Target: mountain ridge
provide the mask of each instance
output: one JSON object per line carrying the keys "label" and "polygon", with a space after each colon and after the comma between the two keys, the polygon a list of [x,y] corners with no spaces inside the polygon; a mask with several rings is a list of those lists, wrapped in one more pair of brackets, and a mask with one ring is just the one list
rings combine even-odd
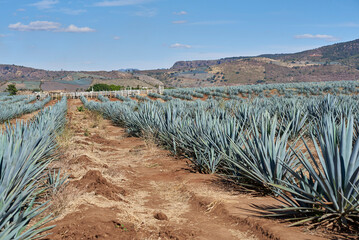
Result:
{"label": "mountain ridge", "polygon": [[[335,61],[342,60],[347,58],[356,57],[359,55],[359,38],[351,41],[338,43],[333,44],[299,52],[293,53],[262,54],[255,56],[243,56],[222,58],[213,60],[201,60],[183,61],[179,61],[175,62],[171,69],[179,69],[183,66],[190,67],[199,67],[210,66],[223,63],[236,61],[236,60],[248,58],[254,58],[263,57],[278,60],[296,60],[315,61],[322,60],[331,61]],[[355,66],[359,68],[359,56]]]}
{"label": "mountain ridge", "polygon": [[19,89],[39,89],[48,91],[59,90],[71,91],[84,90],[95,83],[103,83],[134,87],[139,86],[151,88],[163,85],[170,87],[193,87],[226,86],[245,84],[277,83],[296,82],[352,80],[359,80],[359,38],[351,41],[338,43],[295,53],[275,54],[264,54],[256,56],[245,56],[231,57],[212,60],[177,61],[168,69],[142,70],[132,69],[105,71],[51,71],[15,65],[0,64],[0,90],[4,90],[8,84],[15,83]]}

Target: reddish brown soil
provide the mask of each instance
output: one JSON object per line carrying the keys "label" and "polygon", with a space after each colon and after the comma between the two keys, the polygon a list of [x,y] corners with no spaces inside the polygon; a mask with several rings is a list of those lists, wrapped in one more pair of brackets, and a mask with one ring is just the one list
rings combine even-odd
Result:
{"label": "reddish brown soil", "polygon": [[[137,235],[133,224],[124,222],[119,222],[116,215],[119,210],[115,208],[103,208],[95,206],[84,205],[80,205],[77,212],[71,213],[65,216],[61,221],[57,222],[56,231],[57,229],[57,234],[53,234],[48,237],[48,240],[71,239],[118,239],[129,240],[136,239]],[[87,231],[83,231],[85,227]]]}
{"label": "reddish brown soil", "polygon": [[112,200],[119,201],[123,199],[118,195],[125,195],[125,190],[107,181],[102,175],[100,171],[96,170],[90,170],[79,180],[77,180],[70,183],[74,187],[78,189],[85,189],[86,192],[94,192],[96,196],[97,195],[100,195],[105,197],[110,200]]}
{"label": "reddish brown soil", "polygon": [[95,165],[87,155],[82,155],[76,158],[71,160],[70,163],[73,164],[80,164],[86,166]]}
{"label": "reddish brown soil", "polygon": [[65,157],[57,163],[71,176],[71,182],[67,185],[65,193],[67,200],[63,202],[57,218],[52,224],[56,225],[48,239],[214,239],[271,239],[298,240],[311,239],[316,240],[328,238],[318,236],[302,227],[288,227],[288,223],[278,220],[264,219],[262,214],[254,205],[262,207],[279,205],[278,201],[270,197],[256,196],[236,190],[231,186],[220,181],[217,176],[195,173],[184,159],[175,158],[167,151],[155,145],[151,139],[142,139],[128,136],[124,129],[114,126],[107,119],[95,124],[89,112],[77,112],[76,107],[81,105],[80,100],[69,100],[69,109],[68,114],[71,121],[69,126],[74,133],[71,141],[76,144],[70,144],[65,153]]}

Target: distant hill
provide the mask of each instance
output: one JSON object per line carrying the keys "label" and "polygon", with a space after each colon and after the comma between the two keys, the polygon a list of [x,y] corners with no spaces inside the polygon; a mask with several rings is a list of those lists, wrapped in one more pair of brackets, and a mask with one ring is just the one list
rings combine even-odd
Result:
{"label": "distant hill", "polygon": [[202,67],[206,67],[210,66],[217,65],[234,61],[240,59],[247,58],[245,57],[233,57],[229,58],[224,58],[216,60],[204,60],[186,61],[179,61],[174,64],[171,69],[179,69],[177,70],[186,69],[197,68]]}
{"label": "distant hill", "polygon": [[309,50],[297,53],[289,54],[267,54],[259,56],[264,57],[286,61],[302,61],[319,62],[325,64],[325,63],[330,64],[339,64],[347,66],[353,67],[359,70],[359,39],[357,39],[352,41],[330,45],[311,50]]}
{"label": "distant hill", "polygon": [[127,72],[132,73],[140,70],[138,69],[131,68],[128,68],[124,69],[120,69],[117,71],[123,72]]}
{"label": "distant hill", "polygon": [[9,83],[15,83],[18,89],[29,90],[34,90],[41,89],[47,91],[59,90],[74,91],[78,90],[80,91],[88,89],[92,85],[98,83],[104,83],[111,84],[134,87],[141,86],[151,88],[163,84],[155,79],[149,78],[144,81],[140,80],[140,77],[136,76],[132,73],[128,72],[112,71],[50,71],[14,65],[6,65],[2,64],[0,67],[0,91],[3,91]]}
{"label": "distant hill", "polygon": [[353,41],[340,43],[335,44],[301,52],[290,54],[266,54],[258,56],[225,58],[213,60],[177,61],[170,69],[162,70],[158,70],[142,71],[141,73],[149,75],[158,79],[168,86],[179,87],[213,86],[228,85],[269,83],[290,82],[323,81],[352,80],[359,80],[359,39]]}
{"label": "distant hill", "polygon": [[206,60],[184,61],[179,61],[174,64],[171,69],[182,69],[195,68],[206,67],[236,61],[241,59],[261,57],[285,61],[306,61],[324,64],[327,63],[337,64],[341,64],[357,68],[359,68],[359,39],[357,39],[352,41],[340,43],[322,47],[316,49],[308,50],[296,53],[288,54],[265,54],[257,56],[248,57],[236,57],[224,58],[216,60]]}
{"label": "distant hill", "polygon": [[177,61],[170,69],[161,69],[141,71],[132,68],[113,71],[49,71],[13,65],[0,65],[0,90],[4,90],[9,83],[15,83],[19,89],[65,90],[70,91],[83,90],[96,83],[103,83],[134,87],[141,86],[150,88],[162,85],[170,87],[192,87],[225,86],[244,84],[278,83],[295,82],[359,80],[359,39],[335,44],[301,52],[289,54],[265,54],[257,56],[243,57],[245,56],[225,58],[214,60]]}

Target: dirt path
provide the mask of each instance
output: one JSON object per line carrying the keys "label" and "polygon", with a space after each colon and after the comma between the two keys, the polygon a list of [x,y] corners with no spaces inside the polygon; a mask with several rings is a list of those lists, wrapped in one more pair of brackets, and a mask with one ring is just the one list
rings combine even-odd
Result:
{"label": "dirt path", "polygon": [[55,197],[51,210],[59,216],[54,223],[56,225],[48,239],[210,239],[246,239],[250,240],[263,239],[323,239],[307,233],[301,228],[289,228],[286,223],[261,218],[253,214],[251,204],[257,204],[262,206],[266,204],[279,204],[270,197],[257,197],[227,189],[218,183],[216,176],[194,173],[184,159],[177,159],[168,151],[158,148],[152,141],[128,136],[124,129],[112,125],[110,121],[101,119],[98,115],[88,112],[78,112],[76,107],[81,105],[80,100],[69,100],[68,118],[72,134],[65,154],[62,160],[56,163],[57,167],[61,167],[71,175],[70,183],[62,193]]}

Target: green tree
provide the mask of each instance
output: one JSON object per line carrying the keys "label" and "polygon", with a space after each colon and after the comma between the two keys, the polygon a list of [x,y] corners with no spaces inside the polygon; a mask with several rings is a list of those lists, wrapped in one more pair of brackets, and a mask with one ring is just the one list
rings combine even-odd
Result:
{"label": "green tree", "polygon": [[18,91],[15,85],[16,84],[9,84],[6,91],[9,92],[10,95],[16,95]]}
{"label": "green tree", "polygon": [[116,91],[124,89],[124,86],[116,85],[111,84],[113,85],[111,85],[105,84],[99,83],[101,84],[94,84],[93,86],[89,87],[90,88],[86,91],[92,91],[93,88],[93,91]]}

